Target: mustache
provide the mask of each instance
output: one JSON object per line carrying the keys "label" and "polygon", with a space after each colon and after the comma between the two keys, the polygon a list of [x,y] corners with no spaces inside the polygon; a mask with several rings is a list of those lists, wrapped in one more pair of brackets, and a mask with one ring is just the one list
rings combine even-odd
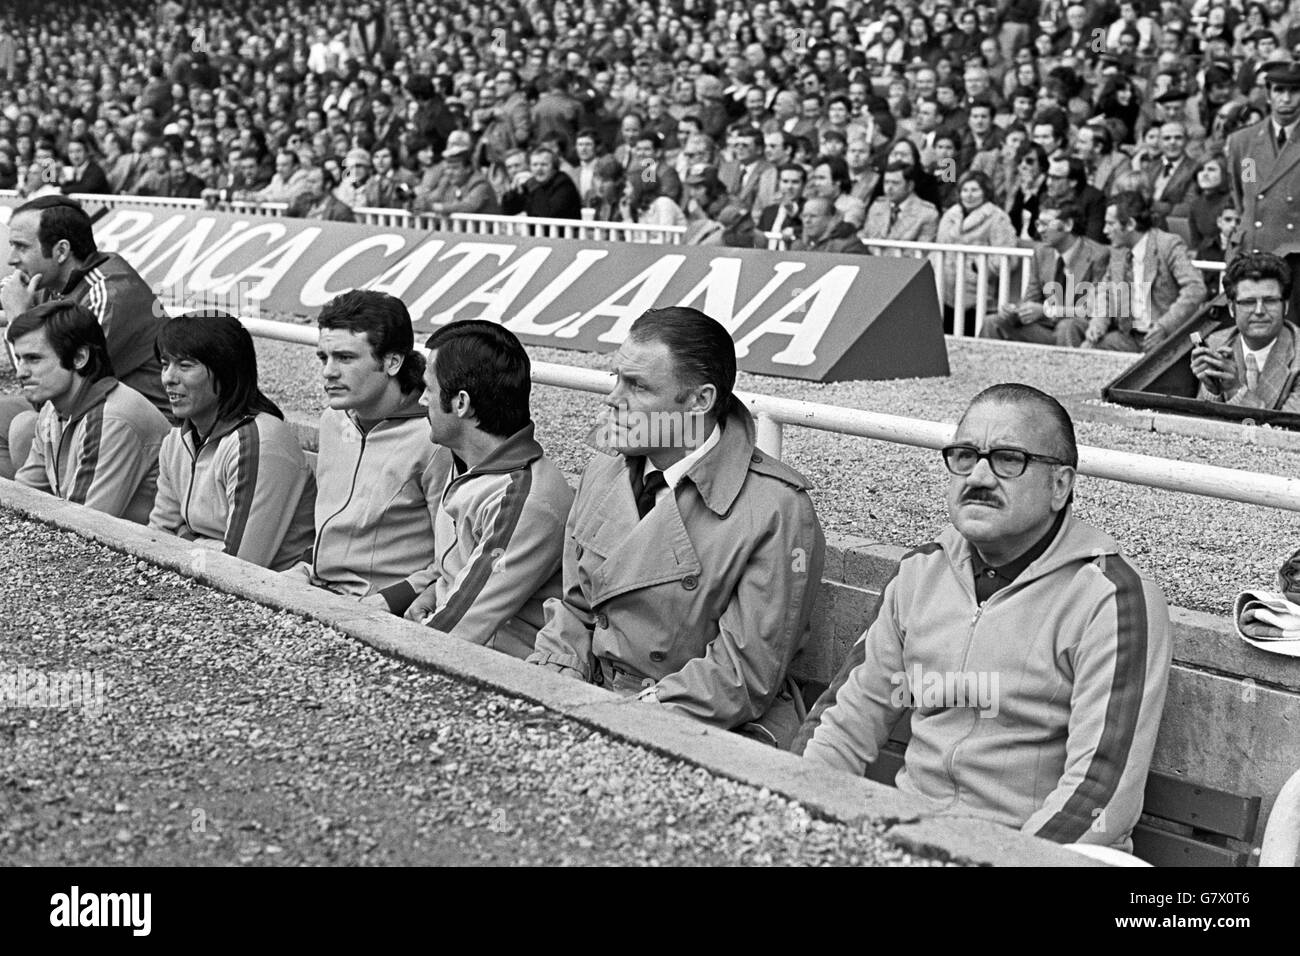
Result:
{"label": "mustache", "polygon": [[960,499],[960,503],[982,503],[994,505],[1001,505],[1001,501],[999,497],[987,489],[979,488],[973,488],[964,492]]}

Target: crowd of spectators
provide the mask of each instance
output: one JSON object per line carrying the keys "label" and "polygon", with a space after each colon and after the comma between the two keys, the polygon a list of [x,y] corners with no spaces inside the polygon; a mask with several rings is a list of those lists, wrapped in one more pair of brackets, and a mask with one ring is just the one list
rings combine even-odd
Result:
{"label": "crowd of spectators", "polygon": [[[130,194],[287,203],[290,214],[347,221],[358,207],[397,208],[436,215],[478,212],[685,226],[687,243],[867,252],[870,239],[1042,244],[1041,207],[1069,204],[1071,233],[1107,246],[1104,218],[1111,198],[1133,191],[1147,198],[1154,227],[1178,232],[1193,258],[1226,258],[1237,238],[1223,145],[1231,132],[1268,115],[1264,67],[1300,49],[1300,7],[1287,1],[1125,0],[1086,4],[1064,0],[772,0],[640,0],[341,3],[282,0],[128,2],[82,0],[49,10],[17,2],[0,19],[0,188],[16,188],[24,198],[44,192]],[[948,304],[960,282],[947,276]]]}

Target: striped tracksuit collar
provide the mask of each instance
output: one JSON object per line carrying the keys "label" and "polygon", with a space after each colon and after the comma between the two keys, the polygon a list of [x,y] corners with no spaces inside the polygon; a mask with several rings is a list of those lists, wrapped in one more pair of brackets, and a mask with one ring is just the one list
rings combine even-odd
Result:
{"label": "striped tracksuit collar", "polygon": [[[1118,545],[1110,536],[1075,519],[1072,505],[1067,505],[1067,514],[1062,525],[1049,546],[1042,554],[1020,573],[1015,583],[1020,585],[1044,576],[1069,563],[1081,560],[1095,560],[1107,556],[1117,556],[1121,553]],[[959,571],[963,581],[970,578],[974,551],[970,543],[950,524],[939,536],[936,543],[947,553],[952,564]]]}
{"label": "striped tracksuit collar", "polygon": [[65,297],[70,296],[80,283],[84,281],[89,274],[104,264],[109,254],[97,251],[84,261],[79,269],[74,270],[70,275],[67,283],[60,294]]}
{"label": "striped tracksuit collar", "polygon": [[534,438],[535,424],[531,422],[506,439],[504,443],[474,468],[466,470],[464,462],[452,453],[457,468],[452,480],[456,481],[467,477],[488,474],[502,474],[528,467],[532,462],[542,457],[544,451]]}
{"label": "striped tracksuit collar", "polygon": [[90,384],[80,395],[67,417],[67,422],[69,426],[73,425],[94,408],[107,400],[107,396],[120,384],[117,379],[111,376],[107,376]]}
{"label": "striped tracksuit collar", "polygon": [[[399,422],[415,418],[422,418],[427,416],[427,412],[424,406],[419,403],[420,392],[412,396],[404,404],[392,414],[372,423],[370,430],[373,430],[387,422]],[[348,409],[345,413],[348,419],[358,431],[364,434],[367,430],[362,428],[360,420],[353,410]]]}
{"label": "striped tracksuit collar", "polygon": [[182,433],[186,444],[192,454],[209,447],[215,447],[223,438],[256,419],[256,414],[246,414],[217,422],[207,437],[200,436],[197,430],[188,419],[184,424]]}

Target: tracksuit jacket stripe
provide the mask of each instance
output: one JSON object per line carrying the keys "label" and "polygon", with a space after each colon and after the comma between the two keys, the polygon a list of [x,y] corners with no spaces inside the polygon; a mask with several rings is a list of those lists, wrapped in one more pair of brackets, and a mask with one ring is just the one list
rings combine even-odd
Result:
{"label": "tracksuit jacket stripe", "polygon": [[259,433],[255,421],[250,421],[238,427],[239,451],[236,471],[237,475],[232,497],[233,504],[224,546],[225,553],[238,556],[255,497],[258,476],[260,449]]}
{"label": "tracksuit jacket stripe", "polygon": [[444,606],[428,622],[429,627],[446,632],[453,630],[472,607],[492,574],[495,561],[507,551],[526,505],[532,484],[532,472],[530,467],[525,467],[511,474],[509,486],[503,496],[497,516],[474,563],[462,580],[461,585]]}
{"label": "tracksuit jacket stripe", "polygon": [[1077,842],[1093,823],[1091,808],[1106,808],[1114,798],[1128,760],[1131,743],[1135,739],[1146,679],[1148,648],[1148,626],[1146,600],[1140,575],[1118,555],[1107,555],[1100,563],[1103,572],[1115,588],[1117,644],[1113,677],[1101,736],[1084,777],[1062,807],[1037,832],[1038,837],[1062,843]]}
{"label": "tracksuit jacket stripe", "polygon": [[106,306],[107,302],[105,288],[106,280],[101,270],[95,269],[88,274],[89,286],[88,302],[89,308],[103,326],[106,316]]}
{"label": "tracksuit jacket stripe", "polygon": [[[808,743],[812,738],[824,715],[836,702],[838,695],[854,669],[865,660],[866,640],[865,632],[855,644],[830,685],[821,695],[801,726],[791,745],[791,751],[797,755],[802,755]],[[882,586],[875,610],[869,619],[872,623],[879,614],[883,605],[886,590],[901,571],[903,562],[916,555],[929,555],[941,549],[939,542],[930,542],[908,551],[902,558],[890,579]]]}
{"label": "tracksuit jacket stripe", "polygon": [[75,503],[84,504],[92,487],[100,455],[105,403],[101,400],[88,412],[82,421],[83,429],[83,452],[68,500]]}

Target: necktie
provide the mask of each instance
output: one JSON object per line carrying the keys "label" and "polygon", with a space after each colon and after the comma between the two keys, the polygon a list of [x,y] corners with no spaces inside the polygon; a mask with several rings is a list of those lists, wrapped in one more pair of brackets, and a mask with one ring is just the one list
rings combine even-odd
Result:
{"label": "necktie", "polygon": [[668,487],[662,471],[656,470],[644,477],[644,471],[647,459],[641,458],[638,464],[632,468],[631,475],[632,490],[636,502],[639,518],[644,518],[655,505],[658,492]]}
{"label": "necktie", "polygon": [[890,211],[889,228],[892,230],[898,219],[900,211],[899,205],[895,203],[890,203]]}
{"label": "necktie", "polygon": [[1279,150],[1285,146],[1287,138],[1286,129],[1283,127],[1279,127],[1277,135],[1277,145]]}
{"label": "necktie", "polygon": [[1056,266],[1054,276],[1054,280],[1058,285],[1063,296],[1067,281],[1067,276],[1064,258],[1059,252],[1056,259]]}
{"label": "necktie", "polygon": [[[1130,292],[1130,308],[1118,310],[1117,325],[1120,332],[1126,335],[1131,332],[1134,315],[1136,296],[1136,292]],[[1133,248],[1129,247],[1125,252],[1125,261],[1123,278],[1126,289],[1134,290],[1134,269],[1133,265],[1134,259]]]}
{"label": "necktie", "polygon": [[1245,366],[1246,386],[1248,391],[1253,393],[1257,388],[1259,381],[1260,370],[1255,355],[1249,353],[1245,355]]}

